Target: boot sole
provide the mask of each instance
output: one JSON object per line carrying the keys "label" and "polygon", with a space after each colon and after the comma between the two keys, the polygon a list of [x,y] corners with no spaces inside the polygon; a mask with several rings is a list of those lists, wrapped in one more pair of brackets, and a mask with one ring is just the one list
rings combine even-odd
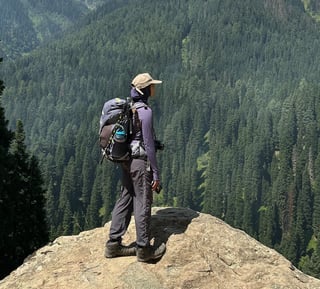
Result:
{"label": "boot sole", "polygon": [[162,254],[158,256],[154,256],[147,259],[137,258],[137,261],[140,262],[145,262],[154,261],[161,258],[163,255],[164,254]]}
{"label": "boot sole", "polygon": [[145,262],[154,261],[159,259],[164,255],[166,250],[165,249],[160,253],[159,253],[156,255],[150,256],[149,258],[145,258],[145,259],[138,256],[137,257],[137,261],[140,262]]}

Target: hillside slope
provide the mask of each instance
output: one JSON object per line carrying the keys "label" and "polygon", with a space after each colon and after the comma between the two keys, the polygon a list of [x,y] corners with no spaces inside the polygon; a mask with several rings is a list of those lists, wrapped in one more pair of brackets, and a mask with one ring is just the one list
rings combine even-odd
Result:
{"label": "hillside slope", "polygon": [[97,5],[101,5],[104,0],[92,0],[88,1],[80,0],[57,0],[53,1],[15,0],[0,0],[0,32],[1,38],[0,53],[1,57],[8,58],[15,58],[38,47],[40,44],[44,43],[68,28],[69,28],[92,9],[95,9]]}

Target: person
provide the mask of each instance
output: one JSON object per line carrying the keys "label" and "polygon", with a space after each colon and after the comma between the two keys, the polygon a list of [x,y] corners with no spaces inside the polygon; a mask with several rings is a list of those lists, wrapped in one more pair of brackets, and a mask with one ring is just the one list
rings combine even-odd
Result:
{"label": "person", "polygon": [[[147,262],[153,260],[160,259],[165,252],[165,243],[156,248],[150,244],[150,233],[151,207],[153,199],[152,191],[159,191],[160,187],[160,180],[159,169],[156,157],[156,140],[153,125],[153,113],[148,103],[149,97],[155,96],[155,85],[162,83],[162,81],[153,79],[149,73],[140,73],[132,80],[131,87],[131,97],[133,101],[134,112],[133,115],[133,131],[130,144],[132,152],[131,159],[121,164],[122,172],[122,185],[120,197],[116,203],[112,213],[112,219],[109,234],[109,239],[106,244],[105,257],[110,258],[137,255],[137,260],[141,262]],[[124,246],[122,243],[122,237],[126,232],[130,222],[132,213],[134,214],[136,229],[136,246]]]}

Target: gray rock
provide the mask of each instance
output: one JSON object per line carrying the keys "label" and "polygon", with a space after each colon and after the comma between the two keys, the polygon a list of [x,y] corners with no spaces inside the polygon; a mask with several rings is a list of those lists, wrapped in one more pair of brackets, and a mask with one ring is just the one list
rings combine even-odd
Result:
{"label": "gray rock", "polygon": [[[27,289],[39,288],[50,289],[70,288],[79,289],[97,288],[102,289],[200,289],[305,289],[320,289],[320,281],[303,273],[297,269],[286,259],[274,250],[263,245],[240,230],[233,228],[215,217],[183,208],[154,208],[152,219],[152,234],[154,246],[165,242],[167,246],[166,254],[158,262],[151,264],[137,262],[136,257],[123,257],[111,259],[104,258],[104,248],[108,235],[110,223],[101,228],[83,232],[76,236],[63,236],[58,238],[52,243],[40,249],[27,259],[21,266],[0,282],[0,289],[12,289],[16,288]],[[129,244],[135,241],[135,226],[133,218],[123,242]]]}

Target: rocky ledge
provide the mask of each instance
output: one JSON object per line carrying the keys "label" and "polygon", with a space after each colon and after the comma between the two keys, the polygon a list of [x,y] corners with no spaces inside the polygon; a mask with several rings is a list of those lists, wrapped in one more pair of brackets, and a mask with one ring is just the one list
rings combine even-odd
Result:
{"label": "rocky ledge", "polygon": [[[182,208],[153,208],[152,221],[152,231],[153,241],[155,245],[165,242],[167,247],[166,253],[158,262],[151,264],[138,262],[135,256],[110,259],[104,258],[104,249],[108,234],[110,222],[103,227],[83,232],[75,236],[66,236],[60,237],[50,244],[38,250],[24,262],[25,263],[0,282],[0,289],[13,289],[17,288],[26,289],[58,289],[62,288],[75,289],[101,288],[108,289],[194,289],[198,288],[217,289],[320,289],[320,280],[316,279],[304,274],[293,266],[288,260],[274,250],[263,245],[240,230],[233,228],[217,218],[209,215]],[[127,233],[124,239],[124,243],[129,244],[135,241],[135,230],[134,219],[132,219]]]}

